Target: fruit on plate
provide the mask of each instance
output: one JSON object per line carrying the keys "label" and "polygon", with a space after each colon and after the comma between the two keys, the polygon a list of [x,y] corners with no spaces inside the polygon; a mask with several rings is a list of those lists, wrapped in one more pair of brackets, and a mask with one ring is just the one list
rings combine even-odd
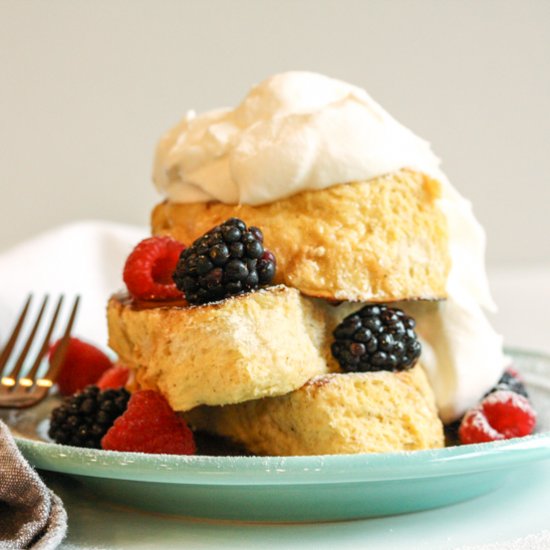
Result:
{"label": "fruit on plate", "polygon": [[[67,350],[57,381],[59,392],[63,395],[71,395],[91,384],[95,384],[105,371],[112,367],[112,361],[105,353],[95,346],[78,338],[71,337],[68,344]],[[50,349],[49,357],[52,357],[60,341],[56,341]]]}
{"label": "fruit on plate", "polygon": [[529,435],[533,433],[536,423],[536,413],[528,399],[516,391],[498,389],[483,398],[478,406],[468,411],[462,419],[459,430],[459,437],[462,444],[480,443],[507,439]]}
{"label": "fruit on plate", "polygon": [[193,454],[196,450],[193,434],[183,419],[176,415],[163,396],[156,392],[149,390],[136,391],[132,395],[124,388],[101,390],[98,386],[90,385],[83,390],[65,398],[59,406],[53,409],[50,416],[49,437],[57,443],[80,447],[119,451],[174,454]]}
{"label": "fruit on plate", "polygon": [[96,384],[102,391],[109,388],[118,388],[125,387],[128,382],[130,374],[130,369],[126,366],[120,363],[117,363],[103,373]]}
{"label": "fruit on plate", "polygon": [[97,386],[91,385],[71,396],[67,396],[60,405],[53,410],[50,417],[49,436],[57,443],[81,447],[95,448],[99,449],[101,440],[118,417],[125,411],[130,395],[124,388],[101,391]]}
{"label": "fruit on plate", "polygon": [[106,450],[160,454],[172,454],[187,455],[196,453],[196,447],[193,435],[183,419],[175,414],[164,397],[158,393],[150,390],[141,390],[132,394],[125,412],[115,420],[113,424],[101,441],[101,447]]}

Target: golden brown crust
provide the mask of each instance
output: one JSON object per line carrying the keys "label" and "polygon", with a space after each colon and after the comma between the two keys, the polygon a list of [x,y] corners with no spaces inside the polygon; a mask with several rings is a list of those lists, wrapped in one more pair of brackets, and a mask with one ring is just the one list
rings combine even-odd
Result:
{"label": "golden brown crust", "polygon": [[287,395],[221,407],[201,407],[185,413],[185,418],[194,428],[231,438],[255,454],[277,456],[388,452],[441,448],[444,444],[443,427],[437,415],[433,393],[421,365],[410,370],[398,373],[385,372],[340,374],[335,373],[316,377],[297,390]]}
{"label": "golden brown crust", "polygon": [[112,297],[108,305],[109,344],[123,362],[134,368],[136,382],[142,388],[157,389],[166,397],[174,410],[184,411],[201,404],[218,405],[284,394],[298,388],[311,377],[328,372],[325,356],[327,347],[324,312],[295,289],[278,286],[203,306],[138,308],[117,296]]}
{"label": "golden brown crust", "polygon": [[437,204],[440,194],[440,183],[425,175],[407,169],[372,180],[333,186],[325,190],[309,191],[265,205],[255,206],[214,203],[173,204],[167,202],[157,205],[152,214],[153,234],[169,234],[187,245],[213,227],[232,216],[240,217],[249,225],[259,226],[264,231],[266,247],[273,251],[278,261],[276,282],[297,288],[304,294],[334,300],[386,302],[419,298],[436,299],[446,298],[446,283],[450,265],[446,219]]}

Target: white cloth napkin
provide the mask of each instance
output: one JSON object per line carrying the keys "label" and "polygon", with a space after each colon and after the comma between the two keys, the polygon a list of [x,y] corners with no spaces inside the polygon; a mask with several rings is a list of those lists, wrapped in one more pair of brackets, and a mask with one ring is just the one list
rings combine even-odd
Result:
{"label": "white cloth napkin", "polygon": [[[67,311],[74,295],[82,295],[81,306],[73,332],[77,336],[103,348],[107,346],[106,305],[109,295],[123,287],[122,272],[126,257],[135,245],[149,234],[147,227],[138,227],[106,222],[85,221],[62,226],[42,234],[18,245],[0,255],[0,343],[4,340],[26,297],[31,292],[38,298],[47,293],[53,298],[62,293],[67,297],[66,306]],[[41,300],[35,299],[35,306]]]}

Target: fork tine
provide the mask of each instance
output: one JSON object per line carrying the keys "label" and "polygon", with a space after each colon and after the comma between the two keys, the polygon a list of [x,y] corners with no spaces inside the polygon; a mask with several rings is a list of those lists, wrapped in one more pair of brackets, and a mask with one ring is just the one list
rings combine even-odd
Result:
{"label": "fork tine", "polygon": [[50,343],[51,336],[55,327],[64,299],[64,295],[61,295],[58,300],[57,304],[52,317],[46,334],[43,339],[40,349],[37,354],[34,362],[31,368],[25,376],[19,380],[19,384],[23,386],[30,387],[34,382],[36,374],[42,362],[42,360],[45,355]]}
{"label": "fork tine", "polygon": [[73,324],[75,320],[80,300],[80,296],[76,296],[70,316],[63,336],[58,346],[50,361],[50,366],[46,374],[41,378],[36,381],[36,385],[39,386],[48,388],[52,386],[55,382],[59,373],[60,368],[66,353]]}
{"label": "fork tine", "polygon": [[30,304],[32,300],[32,294],[30,294],[27,299],[23,307],[19,317],[6,344],[3,349],[0,355],[0,376],[1,376],[16,343],[18,337],[20,333],[29,308]]}
{"label": "fork tine", "polygon": [[11,379],[15,382],[19,374],[23,364],[35,339],[36,333],[39,327],[49,299],[49,295],[46,295],[43,300],[38,314],[24,346],[20,353],[16,363],[10,373],[5,378]]}

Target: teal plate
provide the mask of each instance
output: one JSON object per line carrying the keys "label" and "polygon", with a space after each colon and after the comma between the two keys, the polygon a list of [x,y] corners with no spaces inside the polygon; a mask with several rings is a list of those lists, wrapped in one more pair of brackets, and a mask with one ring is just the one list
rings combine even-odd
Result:
{"label": "teal plate", "polygon": [[500,487],[514,471],[533,461],[550,458],[550,357],[523,351],[510,351],[517,369],[525,376],[532,401],[538,413],[537,433],[528,437],[476,445],[448,447],[440,450],[374,454],[297,457],[197,456],[152,455],[81,449],[47,442],[44,434],[49,411],[56,402],[52,399],[29,411],[2,413],[1,418],[8,423],[24,456],[38,469],[64,473],[101,497],[117,503],[159,512],[196,517],[247,521],[292,522],[345,520],[404,513],[440,507],[473,498]]}

